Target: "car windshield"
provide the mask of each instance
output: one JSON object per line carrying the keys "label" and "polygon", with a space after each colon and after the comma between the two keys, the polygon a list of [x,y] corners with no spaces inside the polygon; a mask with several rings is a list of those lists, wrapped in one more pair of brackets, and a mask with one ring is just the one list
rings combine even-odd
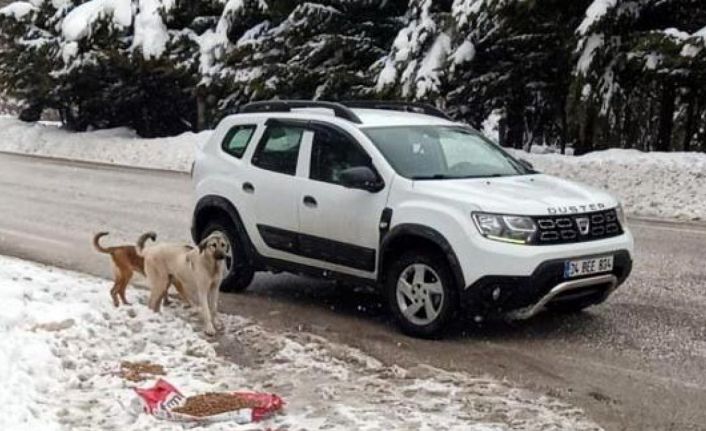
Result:
{"label": "car windshield", "polygon": [[378,148],[397,173],[407,178],[418,180],[498,177],[530,174],[534,172],[476,131],[457,126],[396,126],[368,128],[363,130]]}

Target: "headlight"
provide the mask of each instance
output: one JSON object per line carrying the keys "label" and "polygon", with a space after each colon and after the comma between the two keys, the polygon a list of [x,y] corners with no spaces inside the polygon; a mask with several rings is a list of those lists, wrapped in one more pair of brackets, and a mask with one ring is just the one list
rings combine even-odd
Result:
{"label": "headlight", "polygon": [[627,225],[627,220],[622,204],[619,203],[617,207],[615,209],[617,216],[618,220],[620,223],[621,227],[625,228]]}
{"label": "headlight", "polygon": [[523,216],[494,214],[474,212],[472,216],[478,230],[486,238],[494,240],[519,244],[526,244],[531,243],[537,231],[537,226],[532,218]]}

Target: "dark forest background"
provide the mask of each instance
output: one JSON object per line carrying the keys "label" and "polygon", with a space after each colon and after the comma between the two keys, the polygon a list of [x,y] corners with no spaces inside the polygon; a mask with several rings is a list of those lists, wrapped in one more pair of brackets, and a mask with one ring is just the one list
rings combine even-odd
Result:
{"label": "dark forest background", "polygon": [[[425,101],[439,106],[455,117],[480,129],[488,117],[497,119],[501,145],[528,149],[533,145],[551,145],[562,151],[569,145],[578,154],[604,148],[633,148],[649,151],[706,151],[706,4],[701,0],[327,0],[306,2],[274,0],[107,0],[102,2],[74,0],[12,4],[0,14],[0,92],[22,105],[21,118],[33,122],[50,112],[57,112],[67,128],[75,130],[129,126],[143,136],[163,136],[212,127],[218,120],[248,101],[274,98],[335,100],[358,99],[399,99]],[[78,10],[85,16],[87,2],[94,12],[82,27],[75,22]],[[131,14],[123,17],[126,3]]]}

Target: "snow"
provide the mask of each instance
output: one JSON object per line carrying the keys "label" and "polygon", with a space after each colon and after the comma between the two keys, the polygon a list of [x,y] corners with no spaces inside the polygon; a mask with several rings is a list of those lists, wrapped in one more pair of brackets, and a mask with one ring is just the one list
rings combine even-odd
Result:
{"label": "snow", "polygon": [[429,50],[423,59],[417,72],[417,82],[416,99],[422,99],[429,94],[438,91],[441,82],[439,76],[443,68],[443,64],[447,57],[450,49],[450,37],[444,33],[440,33],[437,37]]}
{"label": "snow", "polygon": [[23,122],[11,117],[0,117],[0,151],[71,159],[76,160],[130,166],[171,170],[188,172],[194,157],[194,148],[207,140],[211,133],[207,131],[196,134],[188,132],[175,137],[148,139],[140,138],[131,130],[124,128],[111,129],[79,133],[67,131],[55,124],[29,123]]}
{"label": "snow", "polygon": [[162,54],[169,39],[169,35],[165,24],[162,19],[161,11],[168,12],[174,4],[174,0],[139,0],[139,11],[135,17],[133,47],[141,47],[145,59],[158,58]]}
{"label": "snow", "polygon": [[28,2],[22,1],[18,1],[10,4],[0,9],[0,15],[7,16],[11,16],[18,20],[22,18],[31,12],[37,9],[34,5]]}
{"label": "snow", "polygon": [[612,149],[590,153],[579,157],[551,154],[537,155],[517,151],[517,155],[530,161],[539,171],[574,180],[606,190],[619,197],[628,213],[634,216],[687,220],[706,220],[706,153],[666,153],[654,152],[646,153],[635,150]]}
{"label": "snow", "polygon": [[600,34],[593,34],[587,38],[584,43],[582,52],[577,65],[577,70],[582,74],[587,74],[591,66],[595,53],[604,45],[604,35]]}
{"label": "snow", "polygon": [[[0,256],[0,336],[3,342],[0,352],[0,430],[70,430],[117,429],[129,431],[185,429],[180,425],[154,418],[138,411],[131,385],[116,374],[122,361],[149,361],[164,366],[166,379],[188,395],[210,391],[251,390],[277,393],[286,400],[285,411],[256,427],[219,423],[197,427],[202,430],[250,430],[254,429],[359,430],[396,429],[497,431],[504,430],[601,430],[598,426],[586,419],[582,411],[553,398],[519,389],[492,378],[449,372],[421,365],[409,369],[385,365],[360,351],[305,332],[272,332],[239,316],[223,316],[227,327],[220,342],[235,347],[231,362],[218,355],[213,343],[200,335],[200,322],[194,311],[175,304],[156,314],[145,308],[147,291],[132,289],[127,292],[134,305],[114,308],[108,297],[110,281]],[[152,386],[152,380],[137,385]],[[255,357],[248,362],[243,356]]]}
{"label": "snow", "polygon": [[76,41],[88,36],[91,34],[94,23],[100,19],[108,16],[112,17],[113,24],[119,28],[124,28],[132,25],[132,14],[133,16],[132,4],[130,0],[91,0],[76,7],[67,14],[62,23],[62,33],[65,39],[69,41]]}
{"label": "snow", "polygon": [[473,60],[475,56],[476,52],[475,47],[472,42],[466,39],[454,52],[452,56],[453,64],[456,65],[462,64]]}
{"label": "snow", "polygon": [[481,132],[495,142],[499,142],[499,123],[503,116],[503,112],[499,109],[494,109],[491,113],[482,124]]}
{"label": "snow", "polygon": [[[394,39],[390,53],[381,60],[383,67],[377,78],[376,87],[378,92],[382,91],[388,86],[394,84],[397,80],[400,69],[399,82],[402,87],[402,96],[407,97],[413,94],[422,95],[434,90],[438,84],[438,72],[450,49],[450,37],[445,34],[437,34],[437,25],[433,18],[431,10],[432,0],[421,0],[418,6],[419,10],[417,14],[405,27],[400,30]],[[418,58],[423,56],[422,65],[418,70]],[[434,38],[431,48],[427,48],[431,38]],[[416,92],[412,90],[419,84]]]}
{"label": "snow", "polygon": [[594,0],[588,8],[584,19],[579,26],[577,30],[580,35],[585,35],[587,32],[593,25],[607,14],[608,10],[616,6],[618,0]]}

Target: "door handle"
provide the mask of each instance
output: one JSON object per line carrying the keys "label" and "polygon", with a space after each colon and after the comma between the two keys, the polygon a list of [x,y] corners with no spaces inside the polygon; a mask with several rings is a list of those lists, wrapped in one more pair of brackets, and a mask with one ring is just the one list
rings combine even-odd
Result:
{"label": "door handle", "polygon": [[304,205],[308,207],[313,208],[317,207],[317,202],[312,196],[306,195],[305,197],[304,195],[303,201]]}
{"label": "door handle", "polygon": [[251,194],[254,193],[255,189],[253,185],[249,182],[245,182],[242,186],[243,191],[244,191]]}

